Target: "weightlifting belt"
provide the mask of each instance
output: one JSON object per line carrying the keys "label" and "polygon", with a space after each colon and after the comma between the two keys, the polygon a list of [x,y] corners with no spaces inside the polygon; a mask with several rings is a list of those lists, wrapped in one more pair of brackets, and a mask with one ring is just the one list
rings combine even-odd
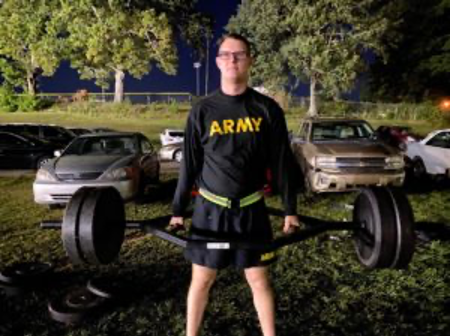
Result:
{"label": "weightlifting belt", "polygon": [[202,188],[199,188],[199,194],[209,201],[220,206],[228,208],[242,208],[250,205],[255,203],[261,199],[262,199],[264,195],[263,191],[258,191],[247,196],[241,199],[233,199],[220,196]]}

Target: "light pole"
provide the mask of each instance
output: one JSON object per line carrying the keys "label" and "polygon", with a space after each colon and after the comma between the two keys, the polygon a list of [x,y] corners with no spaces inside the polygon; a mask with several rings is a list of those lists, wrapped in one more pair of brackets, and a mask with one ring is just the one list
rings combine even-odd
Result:
{"label": "light pole", "polygon": [[209,51],[210,39],[208,35],[206,35],[206,52],[205,77],[205,96],[209,95],[208,94],[209,75]]}
{"label": "light pole", "polygon": [[196,95],[197,97],[200,96],[200,70],[201,64],[200,62],[196,62],[193,64],[196,71]]}

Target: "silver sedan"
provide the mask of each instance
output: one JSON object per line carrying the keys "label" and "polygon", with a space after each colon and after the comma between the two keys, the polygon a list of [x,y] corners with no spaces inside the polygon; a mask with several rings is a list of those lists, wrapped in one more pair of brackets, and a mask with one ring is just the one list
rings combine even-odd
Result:
{"label": "silver sedan", "polygon": [[48,162],[38,170],[33,186],[34,200],[40,204],[55,205],[67,203],[75,192],[83,186],[113,186],[118,190],[125,201],[131,200],[144,190],[147,184],[159,180],[160,166],[157,153],[148,139],[140,133],[98,133],[82,135],[75,140],[58,156]]}
{"label": "silver sedan", "polygon": [[161,148],[159,151],[159,158],[162,160],[171,160],[175,161],[179,163],[182,160],[183,156],[182,150],[183,142],[177,142],[179,143],[175,143],[163,146]]}

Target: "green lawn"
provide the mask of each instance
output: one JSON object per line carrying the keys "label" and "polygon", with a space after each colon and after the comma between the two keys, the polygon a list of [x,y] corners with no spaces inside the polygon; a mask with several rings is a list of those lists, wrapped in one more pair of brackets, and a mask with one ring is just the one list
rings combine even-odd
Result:
{"label": "green lawn", "polygon": [[[47,286],[13,297],[0,294],[0,335],[183,335],[185,319],[185,299],[190,277],[190,265],[184,260],[181,249],[157,238],[132,230],[128,233],[119,260],[108,266],[77,266],[70,264],[63,251],[59,231],[40,230],[38,224],[42,219],[61,219],[62,210],[51,211],[35,204],[32,199],[32,175],[0,178],[0,269],[17,261],[51,261],[56,265],[55,276]],[[378,335],[382,336],[415,335],[445,336],[450,334],[450,244],[448,236],[435,236],[429,241],[418,240],[416,252],[408,269],[368,271],[357,262],[351,238],[347,232],[332,232],[333,237],[324,235],[278,250],[278,262],[270,267],[277,298],[277,323],[279,335]],[[240,273],[230,268],[221,272],[211,294],[211,301],[205,317],[204,336],[228,336],[260,335],[250,293]],[[100,275],[107,276],[126,291],[126,296],[104,312],[77,326],[67,327],[51,320],[47,311],[47,301],[67,292],[70,288],[84,286],[89,279]],[[187,113],[181,112],[169,119],[166,114],[159,117],[157,113],[133,118],[98,117],[57,112],[47,113],[0,114],[0,121],[29,121],[50,122],[63,125],[103,126],[127,130],[141,130],[156,141],[158,132],[165,127],[182,127]],[[448,228],[450,224],[450,185],[431,185],[421,191],[413,183],[407,190],[419,226],[431,228],[437,223]],[[170,213],[170,202],[177,176],[173,174],[163,175],[161,184],[151,189],[147,204],[127,204],[127,218],[132,219],[149,219]],[[346,204],[353,203],[355,193],[318,196],[313,203],[306,202],[300,194],[298,206],[302,214],[335,220],[350,220],[352,215]],[[281,208],[278,198],[268,198],[269,206]],[[281,219],[273,217],[274,230],[279,234]],[[294,125],[299,118],[288,114],[290,125]]]}

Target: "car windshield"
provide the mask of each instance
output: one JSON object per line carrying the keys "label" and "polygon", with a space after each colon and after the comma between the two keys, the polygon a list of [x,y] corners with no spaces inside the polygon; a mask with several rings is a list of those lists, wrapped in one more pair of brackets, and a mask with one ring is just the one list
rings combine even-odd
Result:
{"label": "car windshield", "polygon": [[84,137],[78,138],[65,150],[64,155],[128,155],[138,153],[138,148],[133,136],[118,136],[116,137]]}
{"label": "car windshield", "polygon": [[174,137],[184,137],[184,132],[180,131],[170,131],[169,134],[169,136]]}
{"label": "car windshield", "polygon": [[450,132],[442,132],[435,135],[435,136],[428,141],[427,145],[435,147],[445,148],[450,149]]}
{"label": "car windshield", "polygon": [[321,122],[319,123],[314,123],[312,127],[312,131],[311,136],[312,141],[321,140],[338,140],[361,139],[366,139],[371,137],[373,133],[372,128],[367,123],[361,122]]}

